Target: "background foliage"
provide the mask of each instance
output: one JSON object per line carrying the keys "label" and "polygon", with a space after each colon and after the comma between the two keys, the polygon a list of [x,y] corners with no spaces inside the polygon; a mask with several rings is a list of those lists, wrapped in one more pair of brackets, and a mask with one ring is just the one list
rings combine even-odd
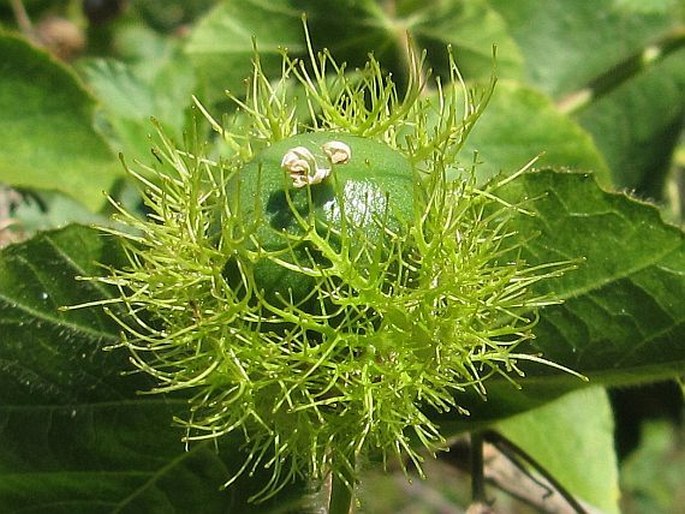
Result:
{"label": "background foliage", "polygon": [[[224,440],[219,448],[198,444],[186,452],[171,418],[186,405],[183,397],[139,396],[147,386],[142,376],[120,374],[129,368],[126,355],[101,349],[117,340],[119,330],[98,310],[60,311],[58,307],[110,296],[111,292],[75,278],[99,272],[96,262],[115,265],[122,261],[116,241],[78,223],[108,223],[110,210],[103,192],[136,209],[138,194],[125,177],[117,155],[150,163],[151,115],[179,142],[195,115],[190,96],[195,94],[215,113],[230,110],[223,90],[241,94],[250,71],[255,36],[267,75],[279,76],[281,46],[298,56],[304,49],[300,13],[306,12],[315,46],[326,47],[352,70],[372,52],[402,84],[408,41],[425,50],[434,76],[448,76],[445,46],[451,45],[466,80],[473,85],[490,79],[493,43],[497,46],[497,88],[490,106],[472,133],[461,159],[468,164],[477,151],[481,179],[512,172],[540,153],[537,170],[509,183],[503,195],[509,199],[534,198],[535,217],[522,217],[516,226],[529,262],[583,258],[579,269],[547,285],[566,302],[545,310],[536,329],[535,351],[587,375],[594,386],[625,386],[676,378],[685,371],[685,255],[682,230],[685,153],[682,127],[685,116],[685,4],[680,0],[601,0],[571,3],[563,0],[383,0],[225,0],[98,2],[27,0],[0,2],[0,183],[0,240],[21,241],[0,252],[0,511],[5,512],[68,513],[125,512],[300,512],[317,504],[299,483],[267,505],[245,505],[245,499],[261,485],[257,475],[221,492],[219,486],[240,462],[240,440]],[[644,444],[620,465],[614,447],[612,409],[605,391],[549,369],[531,367],[520,391],[505,382],[492,384],[487,404],[473,398],[470,418],[454,416],[440,419],[444,432],[455,435],[484,426],[494,426],[550,469],[571,492],[605,512],[619,511],[619,482],[623,480],[626,512],[676,512],[683,485],[666,478],[656,485],[647,478],[663,465],[662,455],[681,455],[675,469],[685,470],[682,447],[668,445],[678,428],[668,424],[649,424]],[[368,494],[369,512],[391,512],[400,487],[395,484],[382,504]],[[433,494],[457,504],[456,486],[429,477]],[[414,512],[436,512],[424,488],[416,487],[421,499]],[[651,403],[665,404],[663,388]],[[384,484],[382,476],[369,475],[370,483]],[[217,155],[222,146],[209,138]]]}

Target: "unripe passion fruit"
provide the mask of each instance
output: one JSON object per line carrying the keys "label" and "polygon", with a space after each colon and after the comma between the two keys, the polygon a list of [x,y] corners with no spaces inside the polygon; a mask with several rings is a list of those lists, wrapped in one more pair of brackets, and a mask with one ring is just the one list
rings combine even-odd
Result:
{"label": "unripe passion fruit", "polygon": [[[339,247],[341,237],[351,237],[350,254],[354,256],[380,244],[389,237],[401,236],[414,218],[415,174],[412,165],[401,153],[382,143],[370,139],[332,132],[302,133],[277,142],[261,152],[229,181],[227,195],[231,203],[230,213],[242,220],[252,249],[259,256],[252,260],[255,286],[268,302],[298,304],[311,295],[317,279],[310,273],[297,272],[298,268],[312,270],[329,264],[318,247],[302,235],[313,229],[334,246]],[[238,278],[236,266],[228,262],[226,277],[230,282]]]}

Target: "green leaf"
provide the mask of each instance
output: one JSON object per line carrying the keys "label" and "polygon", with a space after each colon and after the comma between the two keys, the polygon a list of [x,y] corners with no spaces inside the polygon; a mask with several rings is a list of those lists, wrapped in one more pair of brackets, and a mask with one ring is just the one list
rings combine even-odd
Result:
{"label": "green leaf", "polygon": [[582,258],[579,268],[558,279],[541,283],[565,302],[547,309],[536,330],[536,346],[549,358],[587,374],[602,384],[626,384],[638,381],[657,380],[675,376],[685,371],[685,286],[685,238],[682,231],[663,222],[656,208],[620,193],[608,193],[598,188],[590,174],[563,174],[544,171],[539,173],[523,175],[506,193],[507,198],[539,198],[531,204],[537,215],[530,217],[520,216],[517,228],[524,237],[541,234],[527,243],[523,257],[532,263]]}
{"label": "green leaf", "polygon": [[605,391],[600,388],[590,388],[570,394],[538,409],[509,419],[497,424],[496,430],[521,448],[534,459],[569,492],[579,499],[608,514],[619,512],[618,502],[619,494],[617,460],[614,448],[612,409]]}
{"label": "green leaf", "polygon": [[511,35],[517,42],[524,57],[526,74],[530,82],[557,99],[583,88],[595,78],[639,52],[661,34],[678,25],[678,18],[674,10],[678,6],[672,5],[673,9],[654,11],[646,15],[628,7],[626,0],[596,0],[592,2],[569,2],[565,0],[520,0],[513,2],[506,0],[491,0],[491,4],[506,21]]}
{"label": "green leaf", "polygon": [[105,143],[93,128],[93,100],[69,71],[43,51],[36,49],[20,38],[0,33],[0,113],[0,132],[2,136],[0,143],[0,180],[14,186],[54,189],[69,194],[94,211],[103,205],[105,198],[102,192],[109,190],[116,179],[122,175],[121,167]]}
{"label": "green leaf", "polygon": [[[539,293],[552,293],[565,303],[543,308],[535,333],[536,338],[529,351],[541,353],[544,358],[586,375],[594,385],[625,385],[677,377],[685,373],[685,247],[683,231],[663,223],[656,208],[622,194],[606,192],[599,188],[591,175],[544,170],[539,172],[522,174],[499,190],[503,199],[515,203],[531,198],[525,205],[536,215],[518,215],[514,226],[523,247],[510,257],[525,259],[530,265],[581,259],[577,269],[555,279],[540,282]],[[527,376],[520,379],[520,390],[503,380],[489,380],[487,403],[478,397],[459,399],[471,412],[470,418],[461,418],[455,414],[437,416],[445,433],[455,433],[488,424],[546,403],[572,390],[586,386],[586,381],[548,366],[532,365],[525,367]]]}
{"label": "green leaf", "polygon": [[300,19],[301,11],[289,6],[289,2],[267,2],[259,0],[227,0],[220,3],[199,21],[193,29],[186,45],[185,50],[196,69],[209,98],[215,98],[226,89],[237,95],[243,94],[245,86],[244,81],[250,75],[254,53],[254,42],[256,41],[263,67],[267,75],[276,78],[280,77],[281,65],[280,48],[286,48],[295,53],[301,53],[304,49],[304,36]]}
{"label": "green leaf", "polygon": [[437,75],[449,76],[447,46],[452,47],[462,73],[469,79],[485,79],[491,75],[493,68],[493,45],[497,45],[500,57],[497,61],[499,75],[513,78],[520,75],[521,59],[515,43],[507,33],[502,19],[484,0],[432,2],[415,1],[385,4],[367,0],[362,2],[350,0],[323,2],[316,0],[290,0],[276,3],[259,0],[226,0],[215,7],[193,30],[186,49],[211,91],[227,89],[240,95],[244,88],[243,82],[249,73],[253,56],[253,37],[256,42],[266,75],[274,77],[280,76],[281,61],[279,49],[286,47],[292,56],[301,56],[306,52],[301,16],[304,12],[315,49],[329,48],[338,62],[346,62],[350,67],[363,66],[371,51],[400,84],[407,76],[407,35],[411,36],[413,45],[418,49],[428,49],[428,64]]}
{"label": "green leaf", "polygon": [[450,75],[446,48],[451,47],[461,72],[469,80],[487,80],[494,70],[493,47],[497,47],[497,72],[500,77],[517,78],[521,76],[522,59],[516,44],[508,33],[503,18],[484,0],[428,2],[416,0],[397,2],[354,1],[324,2],[311,0],[297,3],[307,14],[314,41],[317,46],[330,48],[335,58],[352,66],[363,66],[370,52],[400,81],[406,76],[408,43],[420,50],[427,49],[427,64],[435,74],[444,78]]}
{"label": "green leaf", "polygon": [[663,14],[673,12],[673,8],[677,6],[678,0],[614,0],[614,4],[615,6],[628,12],[632,12],[646,14]]}
{"label": "green leaf", "polygon": [[150,155],[151,142],[149,135],[154,130],[149,118],[154,117],[170,137],[181,138],[195,83],[194,73],[186,56],[182,55],[171,44],[161,45],[154,53],[154,66],[148,65],[135,67],[115,60],[98,60],[88,63],[84,70],[88,84],[100,100],[104,117],[106,121],[103,131],[109,138],[111,147],[124,154],[129,160],[133,158],[144,160]]}
{"label": "green leaf", "polygon": [[511,33],[520,46],[525,58],[527,75],[531,83],[552,95],[565,111],[574,113],[580,123],[593,137],[609,166],[616,186],[635,190],[645,197],[661,199],[672,153],[680,135],[685,114],[685,36],[683,32],[683,12],[677,1],[665,0],[638,2],[631,0],[605,0],[569,3],[563,0],[510,2],[495,0],[494,6],[509,23]]}
{"label": "green leaf", "polygon": [[123,265],[121,252],[116,240],[89,229],[73,226],[64,230],[44,233],[23,244],[7,247],[0,255],[0,508],[4,512],[26,512],[84,514],[120,512],[134,513],[143,512],[165,513],[184,512],[224,513],[301,511],[302,487],[296,484],[270,502],[257,505],[246,503],[246,498],[259,490],[267,479],[259,473],[252,479],[243,478],[226,491],[219,488],[241,464],[240,440],[224,438],[216,449],[212,443],[192,444],[186,452],[180,440],[184,432],[171,424],[174,415],[188,408],[185,397],[142,396],[137,393],[152,386],[143,374],[121,374],[131,369],[126,350],[102,351],[118,341],[118,326],[98,308],[61,311],[58,307],[107,298],[110,292],[93,282],[76,280],[77,276],[92,275],[101,271],[96,262],[112,265]]}
{"label": "green leaf", "polygon": [[107,215],[99,213],[93,213],[72,197],[53,191],[41,191],[32,195],[26,195],[12,210],[12,218],[23,235],[22,240],[34,235],[38,232],[58,228],[62,228],[71,223],[77,223],[85,225],[98,224],[105,226],[112,223]]}
{"label": "green leaf", "polygon": [[[536,156],[541,156],[535,165],[585,171],[594,170],[598,181],[604,185],[610,184],[610,173],[603,158],[594,145],[590,136],[572,120],[558,111],[550,99],[544,95],[518,83],[509,81],[500,81],[484,113],[476,124],[461,153],[470,160],[473,153],[477,151],[479,164],[476,170],[482,181],[500,172],[510,174],[519,169]],[[461,162],[465,166],[471,162]]]}
{"label": "green leaf", "polygon": [[644,421],[640,427],[640,446],[621,463],[621,483],[624,494],[623,504],[626,512],[643,513],[675,513],[682,510],[682,480],[685,461],[685,450],[682,445],[683,435],[683,426],[666,419]]}
{"label": "green leaf", "polygon": [[625,81],[608,90],[575,114],[580,124],[588,130],[603,153],[612,170],[615,184],[638,192],[645,197],[663,199],[665,178],[670,167],[673,152],[681,137],[685,115],[685,34],[680,43],[680,49],[640,68]]}
{"label": "green leaf", "polygon": [[140,17],[147,25],[160,33],[169,33],[192,24],[196,19],[200,15],[210,7],[217,2],[214,0],[148,0],[144,2],[136,2],[130,5],[131,10],[135,10]]}

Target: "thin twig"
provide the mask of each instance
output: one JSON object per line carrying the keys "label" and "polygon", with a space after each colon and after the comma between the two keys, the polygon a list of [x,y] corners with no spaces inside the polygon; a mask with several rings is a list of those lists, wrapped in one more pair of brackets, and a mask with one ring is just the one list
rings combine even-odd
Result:
{"label": "thin twig", "polygon": [[484,462],[483,455],[484,436],[482,432],[473,432],[471,435],[470,464],[472,481],[472,500],[474,503],[487,504],[485,489]]}
{"label": "thin twig", "polygon": [[[540,464],[522,449],[501,435],[493,431],[486,431],[483,435],[485,441],[493,445],[509,462],[508,466],[497,465],[491,458],[486,468],[489,480],[495,482],[498,487],[512,494],[529,503],[534,503],[541,507],[566,503],[571,512],[578,514],[591,514],[589,510],[584,506]],[[530,494],[521,494],[520,486],[522,482],[520,479],[512,480],[512,476],[516,470],[532,482],[538,487],[534,497]],[[539,480],[528,472],[527,466],[533,468],[544,480]],[[559,512],[558,508],[546,511]],[[505,467],[509,467],[507,472],[502,472]],[[560,512],[569,512],[569,509],[564,509]],[[525,489],[530,490],[530,484]],[[515,470],[511,470],[513,465]]]}
{"label": "thin twig", "polygon": [[22,0],[11,0],[10,2],[17,24],[23,34],[29,35],[33,33],[33,29],[31,21],[25,8],[23,4]]}

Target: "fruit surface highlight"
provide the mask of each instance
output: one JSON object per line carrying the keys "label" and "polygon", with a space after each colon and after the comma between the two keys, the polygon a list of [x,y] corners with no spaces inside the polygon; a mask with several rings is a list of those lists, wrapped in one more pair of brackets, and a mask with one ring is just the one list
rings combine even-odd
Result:
{"label": "fruit surface highlight", "polygon": [[[302,133],[275,143],[259,153],[228,181],[226,198],[233,205],[223,215],[240,217],[245,223],[252,242],[251,249],[264,257],[254,265],[255,282],[269,300],[276,301],[276,294],[296,304],[310,295],[316,281],[313,277],[297,271],[297,267],[309,269],[328,264],[320,249],[301,236],[311,229],[334,245],[341,237],[355,237],[359,244],[350,246],[352,252],[365,250],[406,233],[414,218],[414,197],[417,179],[411,163],[398,151],[374,140],[332,132]],[[308,157],[309,177],[316,173],[315,169],[328,170],[328,175],[319,182],[299,187],[292,178],[288,166],[299,168],[296,158],[303,154]],[[344,146],[348,155],[342,160],[340,149]]]}

